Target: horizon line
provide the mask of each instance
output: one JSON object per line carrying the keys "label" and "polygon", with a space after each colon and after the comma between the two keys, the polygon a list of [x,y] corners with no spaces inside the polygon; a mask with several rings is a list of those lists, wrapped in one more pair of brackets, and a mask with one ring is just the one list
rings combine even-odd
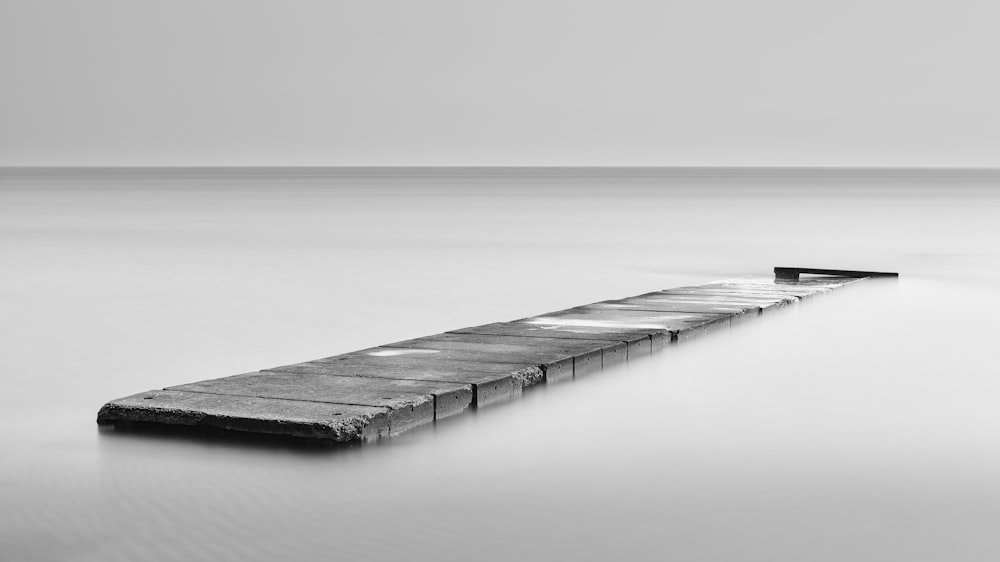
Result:
{"label": "horizon line", "polygon": [[861,175],[931,175],[970,176],[1000,173],[1000,167],[920,166],[559,166],[491,166],[469,165],[454,166],[408,165],[378,166],[257,166],[253,165],[159,166],[142,165],[112,166],[87,165],[83,166],[0,166],[0,178],[61,177],[81,176],[88,177],[124,177],[148,175],[182,177],[201,176],[224,177],[284,176],[309,177],[364,175],[364,176],[410,174],[450,177],[485,174],[505,176],[541,175],[571,177],[611,174],[674,176],[719,174],[724,175],[741,174],[786,176],[805,173],[845,178]]}

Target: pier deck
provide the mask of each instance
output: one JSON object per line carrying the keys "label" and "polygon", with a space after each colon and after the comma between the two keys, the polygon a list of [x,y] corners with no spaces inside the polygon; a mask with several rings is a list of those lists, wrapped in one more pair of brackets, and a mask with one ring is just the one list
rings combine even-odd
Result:
{"label": "pier deck", "polygon": [[[370,442],[473,409],[518,397],[527,387],[571,379],[633,360],[713,331],[726,328],[865,278],[895,276],[886,273],[775,267],[776,279],[738,279],[672,289],[590,304],[513,321],[474,326],[326,358],[144,392],[108,402],[100,410],[96,421],[103,425],[145,424],[205,427],[236,431],[320,439],[338,442]],[[798,274],[818,273],[822,275],[803,279]]]}

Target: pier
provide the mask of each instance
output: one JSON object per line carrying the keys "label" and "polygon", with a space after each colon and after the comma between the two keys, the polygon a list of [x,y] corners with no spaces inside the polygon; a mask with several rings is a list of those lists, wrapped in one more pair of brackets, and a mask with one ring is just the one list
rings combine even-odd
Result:
{"label": "pier", "polygon": [[346,442],[371,442],[474,409],[513,399],[532,386],[566,381],[641,358],[697,337],[746,322],[844,286],[873,277],[896,277],[893,273],[803,268],[775,267],[775,279],[744,278],[676,288],[590,304],[511,321],[474,326],[329,357],[242,374],[150,390],[108,402],[98,411],[97,424],[119,426],[142,425],[186,426]]}

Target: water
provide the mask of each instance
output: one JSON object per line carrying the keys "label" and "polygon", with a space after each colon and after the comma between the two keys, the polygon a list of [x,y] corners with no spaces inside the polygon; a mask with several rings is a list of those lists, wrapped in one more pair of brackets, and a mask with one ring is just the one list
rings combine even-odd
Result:
{"label": "water", "polygon": [[[1000,277],[1000,173],[984,172],[521,171],[357,171],[343,173],[141,176],[0,177],[0,413],[0,560],[552,560],[995,560],[1000,558],[1000,375],[995,362],[997,284]],[[774,264],[901,271],[899,284],[870,282],[639,363],[530,393],[519,401],[452,419],[374,446],[333,452],[284,446],[99,431],[93,419],[103,401],[143,390],[292,363],[460,327],[530,315],[593,301],[746,274],[766,274]]]}

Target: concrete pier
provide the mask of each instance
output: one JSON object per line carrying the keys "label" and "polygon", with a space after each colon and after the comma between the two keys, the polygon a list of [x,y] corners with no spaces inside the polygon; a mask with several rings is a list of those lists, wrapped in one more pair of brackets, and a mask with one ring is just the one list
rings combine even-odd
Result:
{"label": "concrete pier", "polygon": [[665,290],[590,304],[512,321],[475,326],[325,358],[145,392],[110,401],[98,411],[98,424],[119,426],[134,424],[205,427],[235,431],[320,439],[335,442],[370,442],[473,409],[516,398],[529,386],[569,380],[628,362],[696,337],[733,326],[868,277],[893,277],[887,273],[798,268],[775,268],[776,279],[737,279]]}

